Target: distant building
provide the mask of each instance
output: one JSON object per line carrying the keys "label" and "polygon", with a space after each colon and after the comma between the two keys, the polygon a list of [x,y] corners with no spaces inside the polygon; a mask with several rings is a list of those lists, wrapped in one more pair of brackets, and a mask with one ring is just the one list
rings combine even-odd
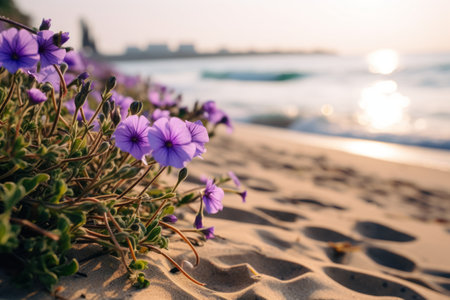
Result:
{"label": "distant building", "polygon": [[82,30],[82,48],[84,53],[88,55],[94,55],[98,54],[98,53],[95,42],[93,38],[90,33],[87,23],[82,19],[81,21],[80,19],[80,23]]}
{"label": "distant building", "polygon": [[149,44],[146,51],[148,54],[158,56],[166,56],[171,54],[172,53],[167,44]]}
{"label": "distant building", "polygon": [[178,54],[189,55],[193,55],[197,54],[196,49],[195,51],[195,46],[192,44],[180,44],[177,51]]}
{"label": "distant building", "polygon": [[142,54],[142,50],[137,47],[133,46],[130,46],[126,48],[125,55],[137,55]]}
{"label": "distant building", "polygon": [[222,48],[218,50],[217,53],[218,54],[229,54],[230,52],[229,50],[225,48]]}

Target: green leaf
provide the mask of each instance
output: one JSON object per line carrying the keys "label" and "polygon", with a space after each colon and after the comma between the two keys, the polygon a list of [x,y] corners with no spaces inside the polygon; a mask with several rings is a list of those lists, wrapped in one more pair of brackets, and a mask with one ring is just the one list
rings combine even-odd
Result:
{"label": "green leaf", "polygon": [[68,276],[76,273],[79,269],[79,264],[77,260],[73,258],[70,262],[53,268],[52,271],[54,271],[57,275],[62,276]]}
{"label": "green leaf", "polygon": [[70,226],[70,223],[67,217],[63,215],[60,215],[57,222],[57,228],[62,232],[67,232]]}
{"label": "green leaf", "polygon": [[169,241],[168,238],[167,238],[163,236],[161,236],[161,238],[158,242],[158,244],[160,247],[161,248],[167,249],[168,250]]}
{"label": "green leaf", "polygon": [[72,228],[71,229],[72,231],[85,224],[86,222],[86,216],[84,212],[80,210],[76,210],[74,211],[64,211],[65,215],[69,218],[72,224]]}
{"label": "green leaf", "polygon": [[194,193],[191,193],[187,195],[182,198],[179,202],[178,206],[185,204],[192,202],[191,201],[194,197]]}
{"label": "green leaf", "polygon": [[59,260],[56,254],[52,252],[51,253],[47,253],[46,255],[42,257],[42,259],[45,265],[50,268],[51,267],[53,267],[59,264]]}
{"label": "green leaf", "polygon": [[46,288],[46,289],[50,291],[52,290],[54,285],[58,282],[58,278],[56,274],[50,271],[46,271],[48,272],[42,272],[38,277],[41,282]]}
{"label": "green leaf", "polygon": [[67,186],[64,180],[60,179],[56,181],[53,186],[53,196],[48,199],[49,202],[52,203],[59,203],[59,202],[62,197],[67,191]]}
{"label": "green leaf", "polygon": [[20,184],[24,187],[26,194],[28,194],[32,192],[40,183],[48,181],[50,178],[51,177],[47,174],[37,174],[37,175],[31,178],[24,178],[19,181],[19,185]]}
{"label": "green leaf", "polygon": [[173,214],[175,210],[174,206],[170,205],[168,206],[166,206],[163,210],[161,214],[161,218],[165,216]]}
{"label": "green leaf", "polygon": [[148,225],[146,229],[146,233],[150,233],[158,224],[159,221],[157,220],[152,221],[149,225]]}
{"label": "green leaf", "polygon": [[26,193],[24,187],[20,184],[16,185],[16,184],[11,182],[7,182],[3,184],[0,184],[0,200],[3,200],[4,204],[4,211],[9,214],[11,209],[24,197]]}
{"label": "green leaf", "polygon": [[161,233],[162,229],[160,226],[157,226],[151,231],[146,240],[150,242],[155,242],[159,237]]}
{"label": "green leaf", "polygon": [[132,261],[129,265],[130,268],[134,270],[144,270],[148,268],[148,262],[143,260],[135,260],[137,261]]}

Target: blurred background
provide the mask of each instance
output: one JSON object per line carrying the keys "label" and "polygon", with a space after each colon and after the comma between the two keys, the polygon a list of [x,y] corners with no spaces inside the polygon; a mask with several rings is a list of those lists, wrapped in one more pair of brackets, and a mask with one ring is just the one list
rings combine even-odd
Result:
{"label": "blurred background", "polygon": [[314,134],[371,140],[431,148],[448,151],[450,146],[450,2],[446,0],[219,0],[114,1],[22,0],[10,1],[2,0],[2,14],[10,15],[19,11],[24,14],[15,16],[37,27],[43,18],[52,18],[52,31],[70,31],[70,45],[90,56],[111,62],[120,71],[133,75],[138,74],[166,85],[183,95],[183,101],[190,104],[197,100],[214,100],[236,121],[268,125]]}

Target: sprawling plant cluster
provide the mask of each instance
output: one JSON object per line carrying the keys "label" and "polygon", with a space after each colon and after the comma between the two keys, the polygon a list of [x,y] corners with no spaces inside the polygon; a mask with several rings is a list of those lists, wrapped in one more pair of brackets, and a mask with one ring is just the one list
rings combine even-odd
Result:
{"label": "sprawling plant cluster", "polygon": [[[69,37],[67,32],[50,32],[50,20],[43,20],[39,29],[30,28],[0,16],[0,20],[13,26],[0,33],[0,251],[2,259],[14,262],[17,281],[24,284],[39,281],[51,291],[59,277],[76,273],[79,266],[77,260],[68,258],[68,252],[76,244],[99,244],[106,251],[120,258],[136,287],[145,287],[150,284],[141,271],[147,267],[147,262],[136,257],[138,253],[156,252],[166,257],[184,274],[197,284],[201,284],[186,273],[163,249],[168,249],[170,237],[180,236],[194,252],[197,265],[199,258],[191,242],[195,238],[214,238],[214,227],[203,227],[203,211],[215,213],[222,209],[223,189],[218,186],[232,179],[238,189],[225,190],[241,196],[245,202],[246,192],[239,190],[239,181],[233,173],[214,179],[206,179],[204,186],[183,192],[178,191],[179,184],[188,176],[186,166],[193,158],[201,156],[206,150],[205,145],[219,123],[231,127],[228,117],[211,100],[201,105],[197,103],[192,109],[182,106],[181,98],[165,87],[132,77],[118,74],[114,77],[109,67],[86,59],[72,49],[62,47]],[[200,207],[191,228],[177,228],[174,224],[177,220],[175,209],[198,200]],[[177,184],[170,186],[158,178],[164,173],[173,172],[179,168]],[[133,99],[146,99],[141,102]]]}

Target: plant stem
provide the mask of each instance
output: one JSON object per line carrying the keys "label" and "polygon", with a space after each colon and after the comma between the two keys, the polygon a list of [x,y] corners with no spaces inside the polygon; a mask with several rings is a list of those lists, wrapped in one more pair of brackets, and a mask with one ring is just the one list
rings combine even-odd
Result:
{"label": "plant stem", "polygon": [[[120,226],[114,218],[110,211],[107,212],[107,213],[112,222],[119,232],[123,232],[122,228]],[[127,237],[126,236],[128,246],[131,253],[132,258],[135,262],[137,259],[134,252],[130,239]]]}
{"label": "plant stem", "polygon": [[162,173],[167,167],[162,167],[159,171],[154,177],[144,188],[138,196],[139,197],[143,195],[148,188]]}
{"label": "plant stem", "polygon": [[131,272],[131,271],[128,266],[125,259],[125,256],[111,229],[110,225],[109,227],[108,219],[106,211],[103,216],[106,227],[110,235],[110,237],[116,247],[117,251],[118,250],[121,257],[123,263],[127,270],[127,271]]}
{"label": "plant stem", "polygon": [[160,250],[153,246],[148,244],[141,244],[144,246],[157,253],[162,255],[167,259],[184,275],[190,280],[198,285],[203,286],[205,286],[205,284],[198,281],[193,278],[188,274],[169,256]]}
{"label": "plant stem", "polygon": [[200,260],[197,252],[192,244],[182,232],[175,227],[171,225],[161,221],[159,221],[159,224],[171,229],[171,230],[175,232],[187,243],[194,253],[196,257],[196,261],[195,266],[197,266],[198,265]]}
{"label": "plant stem", "polygon": [[28,220],[11,217],[11,219],[10,217],[11,222],[17,223],[27,227],[34,231],[39,233],[55,241],[57,241],[59,240],[59,236],[55,234],[45,230],[33,223]]}
{"label": "plant stem", "polygon": [[149,173],[153,165],[154,164],[149,164],[143,175],[140,177],[130,186],[123,192],[117,197],[117,200],[121,199],[123,197],[132,189]]}
{"label": "plant stem", "polygon": [[[58,103],[56,109],[56,114],[55,119],[53,123],[50,131],[47,137],[51,137],[56,127],[60,117],[61,108],[62,104],[62,99],[61,94],[60,97],[58,99]],[[51,95],[52,99],[54,102],[55,104],[55,95],[53,87],[51,90]]]}
{"label": "plant stem", "polygon": [[63,75],[58,65],[57,64],[53,64],[53,66],[58,74],[58,75],[60,79],[60,83],[62,91],[62,97],[65,97],[67,93],[68,92],[66,83]]}
{"label": "plant stem", "polygon": [[8,23],[15,26],[26,30],[34,34],[37,34],[37,31],[27,26],[12,20],[4,16],[0,16],[0,21],[2,21],[6,23]]}
{"label": "plant stem", "polygon": [[165,204],[168,200],[169,199],[165,199],[158,208],[150,219],[146,222],[145,227],[146,227],[156,218],[158,214],[161,210]]}
{"label": "plant stem", "polygon": [[12,80],[7,97],[6,98],[3,102],[1,106],[0,107],[0,117],[7,104],[11,98],[15,87],[16,75],[17,77],[16,72],[13,76]]}

